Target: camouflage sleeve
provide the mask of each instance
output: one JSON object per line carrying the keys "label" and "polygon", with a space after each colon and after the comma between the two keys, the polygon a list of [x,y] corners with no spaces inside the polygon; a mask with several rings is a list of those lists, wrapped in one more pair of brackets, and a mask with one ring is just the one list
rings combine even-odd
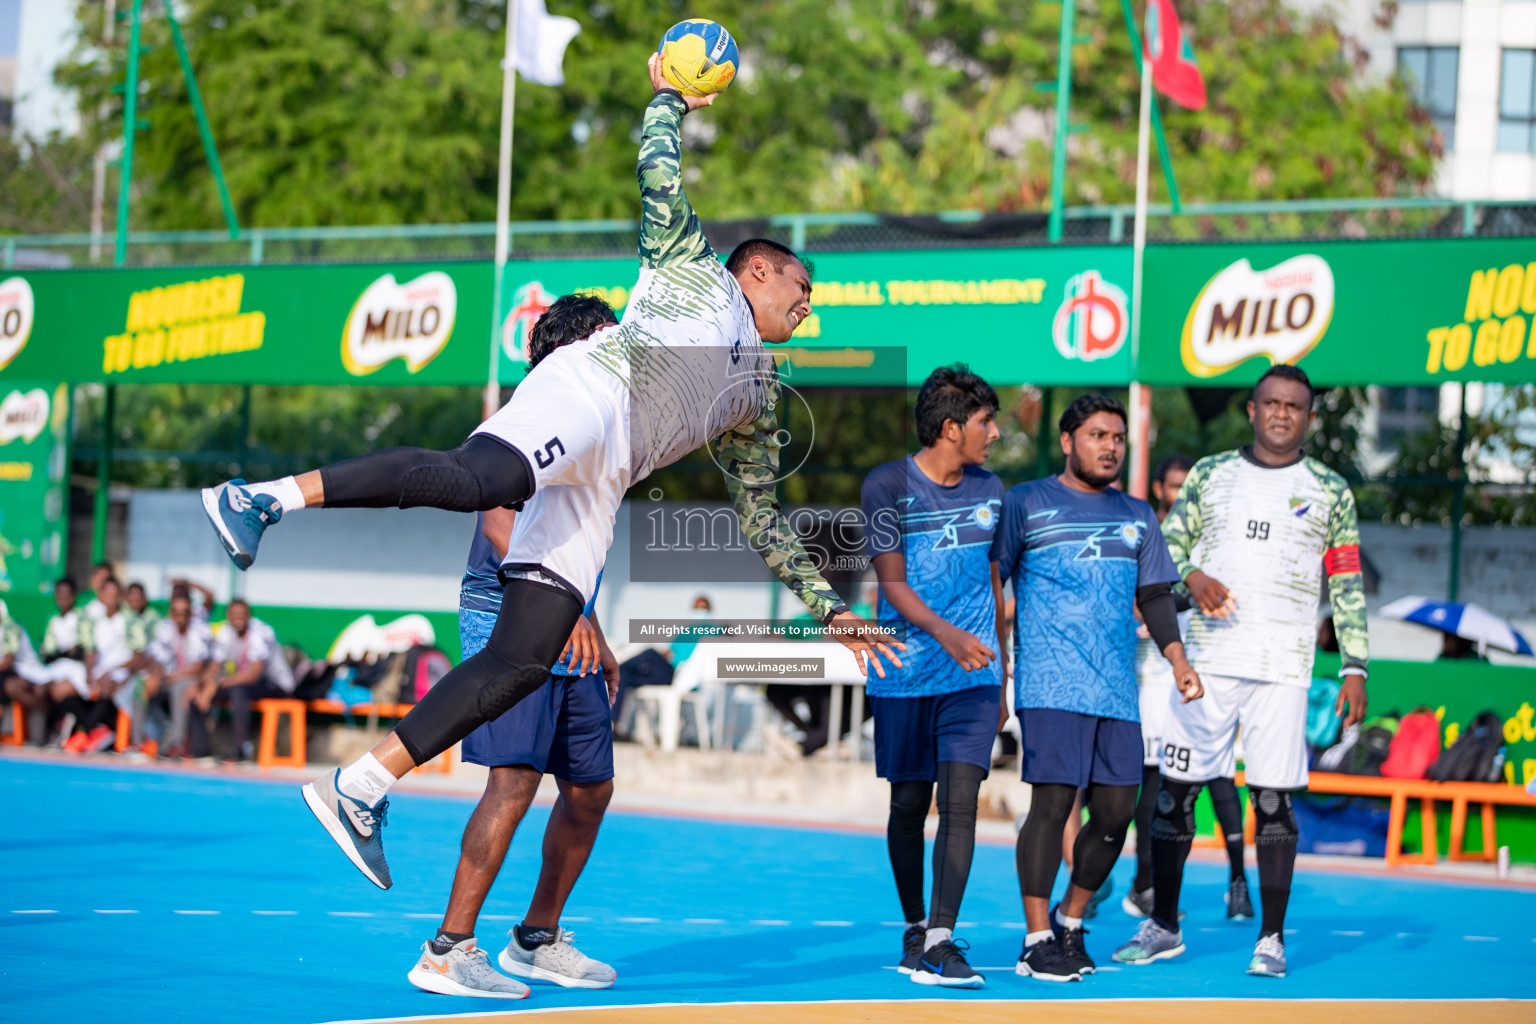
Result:
{"label": "camouflage sleeve", "polygon": [[49,620],[44,632],[40,652],[43,657],[50,657],[59,651],[57,639],[54,628],[54,623],[59,619],[59,615],[52,615]]}
{"label": "camouflage sleeve", "polygon": [[94,652],[96,648],[95,631],[95,621],[93,617],[82,613],[78,618],[78,626],[77,641],[83,650],[87,652]]}
{"label": "camouflage sleeve", "polygon": [[1369,648],[1364,584],[1360,559],[1357,509],[1352,493],[1343,478],[1330,471],[1322,480],[1330,495],[1328,534],[1324,559],[1324,569],[1327,575],[1329,595],[1344,673],[1352,671],[1364,674],[1369,658]]}
{"label": "camouflage sleeve", "polygon": [[679,94],[661,91],[654,97],[645,112],[637,169],[641,195],[642,213],[638,250],[641,266],[653,269],[703,260],[715,255],[704,234],[699,218],[686,197],[682,181],[680,136],[681,122],[688,108]]}
{"label": "camouflage sleeve", "polygon": [[1181,580],[1198,568],[1191,561],[1192,551],[1200,535],[1202,523],[1202,512],[1200,502],[1200,489],[1208,476],[1208,463],[1202,459],[1190,471],[1174,505],[1160,526],[1176,570]]}
{"label": "camouflage sleeve", "polygon": [[0,658],[18,654],[21,648],[21,629],[19,623],[12,619],[7,619],[0,627]]}
{"label": "camouflage sleeve", "polygon": [[717,442],[717,458],[725,473],[726,486],[736,510],[744,536],[782,583],[805,604],[817,621],[825,623],[832,615],[848,610],[846,604],[818,572],[776,499],[780,442],[775,408],[780,394],[774,384],[763,414],[751,423],[723,435]]}
{"label": "camouflage sleeve", "polygon": [[126,638],[131,651],[136,653],[145,651],[149,641],[149,631],[150,623],[147,615],[136,615],[128,620],[126,627]]}

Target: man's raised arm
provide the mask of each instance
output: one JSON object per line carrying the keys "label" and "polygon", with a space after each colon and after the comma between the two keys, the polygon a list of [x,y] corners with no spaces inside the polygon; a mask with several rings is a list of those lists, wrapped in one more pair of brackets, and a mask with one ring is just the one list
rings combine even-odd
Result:
{"label": "man's raised arm", "polygon": [[[645,112],[637,166],[637,176],[641,192],[642,214],[638,249],[641,266],[654,269],[697,261],[715,256],[704,234],[699,218],[686,197],[682,183],[680,134],[682,118],[692,109],[683,96],[672,88],[659,88]],[[659,74],[653,62],[652,77],[656,83]]]}

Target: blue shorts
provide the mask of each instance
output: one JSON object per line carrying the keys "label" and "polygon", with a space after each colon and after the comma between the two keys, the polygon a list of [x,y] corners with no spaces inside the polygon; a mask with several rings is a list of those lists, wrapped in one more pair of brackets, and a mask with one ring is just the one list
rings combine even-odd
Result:
{"label": "blue shorts", "polygon": [[875,727],[875,759],[877,775],[892,782],[937,780],[937,765],[945,761],[968,763],[989,771],[993,746],[998,732],[1000,686],[988,685],[935,696],[901,697],[869,696]]}
{"label": "blue shorts", "polygon": [[1022,778],[1030,784],[1063,784],[1081,788],[1090,784],[1113,785],[1139,785],[1142,779],[1143,755],[1140,723],[1053,709],[1020,709],[1018,713],[1022,732]]}
{"label": "blue shorts", "polygon": [[[606,687],[601,671],[578,677],[553,675],[547,683],[493,721],[481,725],[462,742],[463,761],[490,767],[524,765],[572,783],[587,784],[609,780],[614,776],[612,725]],[[460,609],[461,640],[465,658],[483,649],[497,618],[495,612]]]}

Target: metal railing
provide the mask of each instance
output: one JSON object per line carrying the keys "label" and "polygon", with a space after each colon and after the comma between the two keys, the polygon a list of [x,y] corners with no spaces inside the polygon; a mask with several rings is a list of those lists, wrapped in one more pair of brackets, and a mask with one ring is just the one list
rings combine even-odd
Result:
{"label": "metal railing", "polygon": [[[1177,214],[1166,203],[1149,207],[1148,240],[1165,243],[1228,240],[1313,240],[1536,235],[1536,200],[1478,201],[1415,197],[1186,204]],[[128,266],[358,262],[414,260],[490,259],[496,226],[491,222],[459,224],[244,229],[235,241],[222,231],[153,231],[128,234]],[[782,214],[756,220],[708,222],[709,233],[725,242],[764,234],[808,252],[1034,245],[1048,245],[1046,213],[986,214],[979,211],[954,211],[927,216],[852,213]],[[633,220],[517,221],[511,225],[513,258],[623,257],[633,255],[637,225]],[[110,239],[84,233],[0,236],[0,269],[104,266],[110,264]],[[1135,208],[1128,205],[1071,207],[1064,211],[1066,244],[1129,244]]]}

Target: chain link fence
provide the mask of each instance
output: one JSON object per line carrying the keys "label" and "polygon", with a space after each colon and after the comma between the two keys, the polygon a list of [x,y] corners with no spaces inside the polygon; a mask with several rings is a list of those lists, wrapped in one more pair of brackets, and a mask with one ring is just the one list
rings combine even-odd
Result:
{"label": "chain link fence", "polygon": [[[1492,237],[1536,234],[1536,202],[1475,203],[1445,199],[1361,200],[1194,204],[1175,213],[1163,205],[1148,210],[1148,240],[1163,243],[1238,240],[1355,240],[1396,238]],[[457,225],[369,226],[319,228],[249,229],[237,241],[218,231],[130,233],[125,265],[136,267],[199,265],[298,264],[491,259],[494,253],[495,225],[489,222]],[[962,211],[928,216],[868,214],[799,214],[707,223],[707,232],[718,250],[726,251],[747,237],[767,236],[808,252],[1051,245],[1050,217],[1045,213],[995,214]],[[638,225],[632,221],[515,222],[510,229],[511,256],[526,259],[631,257]],[[0,270],[111,266],[113,239],[76,235],[0,236]],[[1131,244],[1134,216],[1132,206],[1068,208],[1061,219],[1062,244]]]}

